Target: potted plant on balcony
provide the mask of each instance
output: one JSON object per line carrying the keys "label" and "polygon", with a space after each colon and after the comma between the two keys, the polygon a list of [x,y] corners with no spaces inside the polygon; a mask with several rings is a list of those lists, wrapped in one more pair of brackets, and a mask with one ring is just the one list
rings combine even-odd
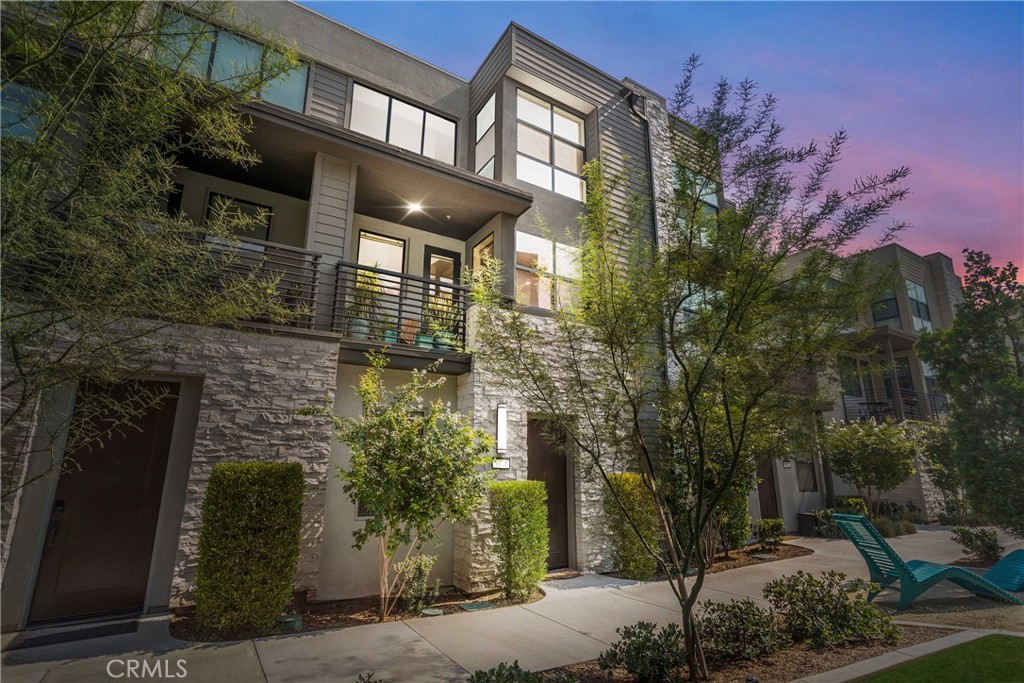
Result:
{"label": "potted plant on balcony", "polygon": [[383,290],[377,273],[365,270],[357,270],[355,276],[352,295],[347,306],[347,313],[348,321],[347,328],[349,336],[355,339],[369,339],[373,331],[380,326],[384,316],[382,311],[381,302]]}
{"label": "potted plant on balcony", "polygon": [[457,348],[457,340],[455,332],[458,323],[459,311],[451,292],[442,292],[429,296],[425,309],[425,321],[432,336],[434,349],[451,350]]}

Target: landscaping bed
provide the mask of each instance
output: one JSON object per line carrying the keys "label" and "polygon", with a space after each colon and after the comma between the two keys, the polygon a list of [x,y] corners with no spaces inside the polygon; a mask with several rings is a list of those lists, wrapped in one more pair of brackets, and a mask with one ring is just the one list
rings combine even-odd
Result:
{"label": "landscaping bed", "polygon": [[[728,558],[722,551],[718,553],[713,564],[704,571],[708,573],[715,573],[746,566],[787,559],[813,554],[813,550],[796,545],[785,543],[773,548],[765,548],[757,544],[752,545],[742,549],[730,551]],[[621,572],[610,572],[605,575],[624,579]],[[663,580],[667,577],[662,573],[657,573],[651,580]],[[753,555],[774,555],[774,559],[758,559]]]}
{"label": "landscaping bed", "polygon": [[[744,683],[750,676],[754,676],[762,683],[782,683],[831,670],[923,642],[950,635],[953,631],[928,627],[901,626],[899,640],[894,644],[876,642],[818,650],[812,649],[805,644],[791,646],[756,661],[742,662],[712,666],[710,680],[714,683]],[[603,683],[609,681],[636,681],[632,675],[621,669],[601,670],[596,659],[582,663],[554,669],[544,672],[544,678],[553,679],[560,673],[570,674],[578,678],[579,683]]]}
{"label": "landscaping bed", "polygon": [[[240,631],[219,636],[215,639],[206,638],[199,630],[194,617],[187,613],[178,614],[171,620],[170,635],[180,640],[195,642],[204,642],[228,640],[237,640],[350,627],[378,623],[379,598],[373,596],[360,598],[311,604],[302,609],[296,609],[294,605],[285,610],[286,615],[302,614],[302,630],[296,631],[282,626],[257,632],[249,631]],[[499,591],[472,595],[453,588],[444,592],[433,606],[445,614],[464,613],[463,604],[486,602],[492,604],[488,609],[531,603],[543,598],[543,592],[537,591],[527,602],[514,602],[504,599]],[[422,618],[430,618],[407,612],[397,611],[389,616],[388,621],[399,621]]]}

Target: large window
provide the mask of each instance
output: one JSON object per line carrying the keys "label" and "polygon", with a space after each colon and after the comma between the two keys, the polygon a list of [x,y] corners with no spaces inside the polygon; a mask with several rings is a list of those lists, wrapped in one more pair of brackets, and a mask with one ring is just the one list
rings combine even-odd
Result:
{"label": "large window", "polygon": [[[360,229],[357,256],[357,262],[361,265],[391,271],[395,273],[403,273],[405,266],[405,241]],[[401,290],[401,281],[399,275],[375,274],[382,292],[392,295],[399,295]]]}
{"label": "large window", "polygon": [[[229,88],[237,87],[243,79],[251,78],[263,70],[270,55],[269,48],[231,32],[201,21],[172,8],[166,8],[161,29],[163,35],[158,59],[163,63],[174,68],[180,67],[210,81]],[[264,83],[258,97],[265,101],[295,111],[304,112],[309,66],[302,62],[298,66]]]}
{"label": "large window", "polygon": [[475,159],[475,172],[490,179],[494,179],[495,151],[496,147],[495,140],[496,133],[495,118],[495,105],[496,97],[493,93],[476,116],[475,126],[476,136]]}
{"label": "large window", "polygon": [[922,286],[910,280],[905,280],[907,289],[913,323],[915,331],[919,331],[924,330],[929,331],[933,330],[926,293]]}
{"label": "large window", "polygon": [[584,201],[586,190],[585,182],[582,177],[585,156],[584,120],[519,89],[517,96],[517,178],[526,182],[580,201]]}
{"label": "large window", "polygon": [[889,327],[895,329],[902,329],[898,304],[895,293],[890,293],[874,302],[872,306],[873,325],[877,327]]}
{"label": "large window", "polygon": [[573,297],[573,282],[577,277],[577,259],[578,249],[527,233],[516,231],[516,284],[517,300],[521,305],[551,310],[556,306],[563,307],[569,304]]}
{"label": "large window", "polygon": [[354,86],[350,128],[355,131],[448,164],[455,164],[456,123],[418,107],[356,83]]}
{"label": "large window", "polygon": [[796,461],[796,472],[799,492],[814,492],[818,491],[815,468],[813,462]]}
{"label": "large window", "polygon": [[3,89],[2,103],[0,103],[0,132],[6,139],[15,138],[30,142],[35,141],[42,124],[42,117],[40,113],[43,95],[39,90],[12,81]]}

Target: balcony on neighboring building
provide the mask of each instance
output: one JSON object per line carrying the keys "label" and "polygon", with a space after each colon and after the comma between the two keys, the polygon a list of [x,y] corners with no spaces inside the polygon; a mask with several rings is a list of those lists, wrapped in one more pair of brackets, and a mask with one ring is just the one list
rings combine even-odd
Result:
{"label": "balcony on neighboring building", "polygon": [[899,421],[908,419],[915,420],[935,420],[947,412],[948,402],[945,396],[941,394],[900,389],[898,399],[893,396],[891,391],[886,388],[878,391],[865,391],[857,395],[843,393],[840,397],[842,419],[847,422],[859,420],[873,419],[878,422],[888,420]]}

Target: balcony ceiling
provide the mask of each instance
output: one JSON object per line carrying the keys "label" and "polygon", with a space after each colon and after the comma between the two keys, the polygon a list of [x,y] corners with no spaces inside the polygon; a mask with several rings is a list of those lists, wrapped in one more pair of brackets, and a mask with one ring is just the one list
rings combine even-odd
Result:
{"label": "balcony ceiling", "polygon": [[[247,170],[212,160],[184,159],[186,165],[201,171],[303,199],[310,199],[315,154],[319,151],[357,164],[355,211],[376,218],[459,239],[467,239],[500,211],[517,217],[530,207],[533,197],[528,193],[422,157],[355,133],[272,107],[256,106],[249,110],[256,124],[248,139],[262,158],[262,164]],[[422,212],[409,211],[409,203],[419,203],[423,208]]]}

